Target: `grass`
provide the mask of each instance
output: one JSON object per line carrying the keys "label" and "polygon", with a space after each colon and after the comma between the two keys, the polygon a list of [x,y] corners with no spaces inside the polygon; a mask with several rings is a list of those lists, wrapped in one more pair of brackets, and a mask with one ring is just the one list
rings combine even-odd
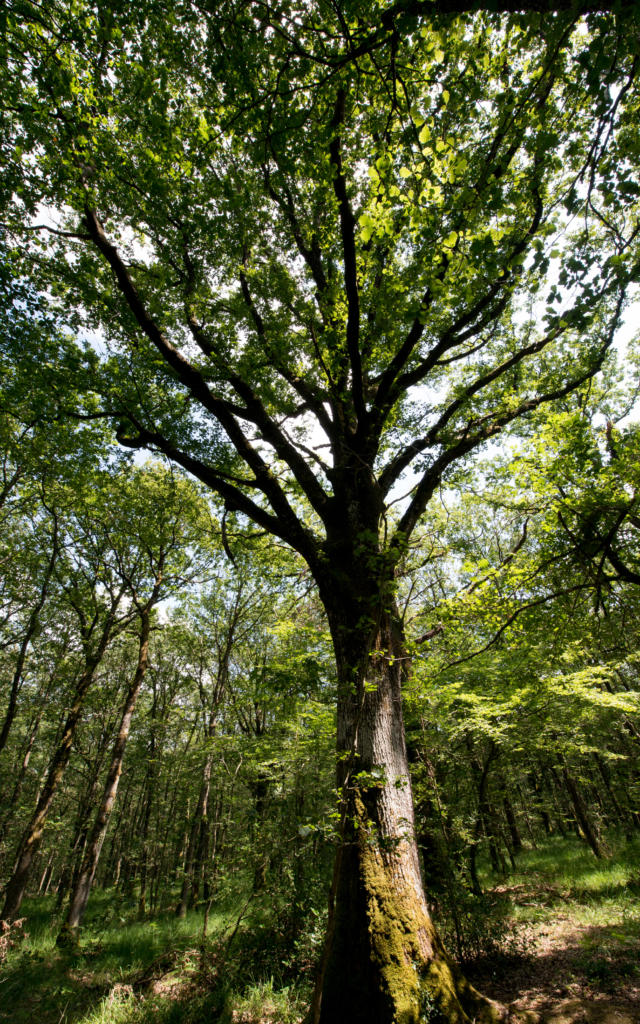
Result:
{"label": "grass", "polygon": [[[117,905],[111,893],[95,893],[80,941],[76,949],[60,950],[55,945],[58,926],[52,897],[24,901],[26,940],[10,953],[0,972],[0,1024],[152,1024],[257,1024],[299,1024],[309,998],[309,983],[294,984],[286,969],[286,954],[281,958],[264,907],[256,906],[244,921],[231,950],[225,947],[240,910],[233,902],[218,907],[211,913],[206,957],[200,955],[202,914],[191,911],[183,921],[168,913],[143,922],[135,918],[135,906]],[[564,920],[573,934],[572,966],[595,990],[612,991],[631,978],[636,979],[640,960],[640,842],[611,841],[612,856],[600,862],[576,840],[551,840],[541,849],[522,852],[517,871],[498,883],[485,871],[484,886],[500,895],[501,907],[524,940],[510,950],[527,956],[526,937],[557,929]],[[488,936],[493,926],[490,915],[480,923]]]}
{"label": "grass", "polygon": [[[235,1010],[234,1021],[272,1021],[278,1024],[294,1024],[301,1019],[300,1007],[309,994],[302,995],[298,987],[259,977],[243,965],[248,984],[238,982],[239,963],[221,962],[221,955],[237,919],[239,907],[229,904],[210,913],[206,954],[201,956],[203,914],[193,911],[180,921],[171,912],[143,922],[135,919],[133,907],[122,911],[109,893],[95,893],[77,948],[59,949],[55,944],[59,925],[52,897],[25,900],[23,911],[26,918],[24,943],[10,952],[0,971],[0,1024],[156,1024],[230,1024]],[[255,946],[255,934],[265,930],[260,943],[268,947],[270,939],[259,911],[256,922],[247,922],[250,942]],[[234,946],[239,947],[243,939],[239,934]]]}
{"label": "grass", "polygon": [[273,978],[269,980],[250,986],[242,996],[237,997],[233,1000],[234,1008],[239,1024],[252,1024],[256,1021],[260,1021],[266,1018],[278,1024],[297,1024],[301,1021],[307,1006],[307,1002],[303,994],[294,988],[286,987],[279,989],[274,989]]}
{"label": "grass", "polygon": [[[520,858],[517,871],[509,876],[506,886],[514,901],[514,917],[516,921],[541,921],[556,916],[559,909],[569,912],[580,923],[596,926],[605,926],[621,921],[633,928],[635,922],[640,921],[640,873],[640,838],[630,842],[615,838],[610,841],[611,856],[598,861],[584,845],[573,839],[550,839],[542,849],[526,851]],[[522,903],[518,898],[519,888],[528,895]]]}
{"label": "grass", "polygon": [[524,1007],[545,1015],[562,998],[576,999],[576,1021],[591,1020],[586,1008],[602,1000],[609,1000],[612,1021],[637,1020],[637,994],[640,978],[640,838],[627,843],[622,837],[609,837],[610,856],[599,861],[578,839],[551,839],[541,849],[525,851],[519,857],[517,870],[498,883],[485,867],[484,884],[510,903],[509,918],[514,926],[510,942],[504,943],[499,955],[485,955],[470,972],[475,984],[508,1002],[520,992]]}

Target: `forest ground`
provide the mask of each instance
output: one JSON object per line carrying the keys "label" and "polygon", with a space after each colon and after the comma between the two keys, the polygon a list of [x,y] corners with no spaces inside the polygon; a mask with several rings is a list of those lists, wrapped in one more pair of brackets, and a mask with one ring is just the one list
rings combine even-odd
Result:
{"label": "forest ground", "polygon": [[[97,894],[79,948],[69,952],[56,949],[52,897],[29,901],[25,908],[27,938],[10,950],[0,970],[0,1023],[12,1024],[212,1024],[295,1024],[302,1019],[309,992],[309,976],[298,983],[277,972],[247,972],[241,985],[232,968],[249,936],[262,924],[258,913],[244,918],[234,940],[235,954],[229,942],[237,915],[227,906],[212,915],[206,956],[200,954],[202,915],[195,912],[179,923],[172,915],[136,922],[133,909],[116,905],[111,895]],[[519,1019],[542,1024],[639,1024],[640,1012],[640,842],[615,844],[608,859],[599,862],[575,840],[552,840],[542,849],[523,853],[516,872],[492,885],[488,895],[503,909],[493,936],[489,920],[484,940],[487,950],[464,970],[480,989],[509,1004]]]}
{"label": "forest ground", "polygon": [[467,973],[479,989],[509,1005],[516,1015],[541,1024],[640,1024],[640,843],[622,844],[610,851],[611,856],[598,863],[589,851],[575,841],[555,840],[540,850],[525,853],[518,871],[492,889],[494,894],[507,897],[510,904],[509,923],[512,930],[502,941],[498,956],[486,955],[467,967]]}

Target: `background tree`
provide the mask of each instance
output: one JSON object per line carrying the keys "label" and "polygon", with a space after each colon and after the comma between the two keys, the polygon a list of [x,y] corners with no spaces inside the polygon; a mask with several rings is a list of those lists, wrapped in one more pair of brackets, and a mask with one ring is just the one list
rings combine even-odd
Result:
{"label": "background tree", "polygon": [[195,545],[206,525],[206,506],[197,502],[197,492],[183,480],[177,480],[170,474],[149,468],[115,480],[119,508],[123,505],[127,513],[127,534],[125,546],[118,550],[118,572],[127,585],[129,597],[135,608],[138,631],[138,654],[134,674],[127,688],[121,711],[99,808],[86,843],[83,859],[72,888],[67,914],[59,938],[59,943],[75,938],[83,919],[118,789],[123,760],[136,704],[148,667],[153,612],[159,603],[178,591],[196,583],[197,575],[206,571],[203,564],[204,546],[200,550],[200,565],[195,556]]}

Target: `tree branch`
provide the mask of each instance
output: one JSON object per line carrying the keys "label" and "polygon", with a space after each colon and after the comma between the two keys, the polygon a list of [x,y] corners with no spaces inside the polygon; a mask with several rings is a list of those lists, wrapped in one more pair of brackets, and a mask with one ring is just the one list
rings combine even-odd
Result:
{"label": "tree branch", "polygon": [[344,265],[344,275],[348,312],[346,330],[347,348],[352,378],[352,394],[355,413],[362,427],[366,421],[361,356],[359,346],[360,324],[360,307],[356,265],[355,220],[348,196],[342,162],[340,137],[337,129],[344,123],[346,95],[342,86],[338,91],[331,127],[333,134],[329,149],[331,163],[334,169],[334,191],[339,203],[340,219]]}
{"label": "tree branch", "polygon": [[[95,211],[87,205],[85,209],[85,222],[93,242],[113,270],[118,285],[139,326],[191,394],[221,425],[240,456],[254,473],[257,485],[265,494],[278,518],[293,532],[302,527],[282,488],[261,455],[250,443],[225,401],[213,395],[202,376],[169,341],[149,314],[117,250],[108,240]],[[246,382],[233,375],[229,380],[247,403],[247,419],[259,425],[268,441],[287,464],[317,511],[324,508],[328,499],[314,475],[302,458],[282,435]]]}

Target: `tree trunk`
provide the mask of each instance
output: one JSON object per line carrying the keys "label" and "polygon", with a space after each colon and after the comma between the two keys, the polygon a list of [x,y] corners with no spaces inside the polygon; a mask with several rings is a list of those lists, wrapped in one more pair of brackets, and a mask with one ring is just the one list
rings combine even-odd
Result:
{"label": "tree trunk", "polygon": [[83,860],[74,885],[67,914],[57,940],[61,944],[76,937],[84,916],[103,844],[117,795],[123,760],[133,714],[148,663],[150,624],[150,609],[145,607],[141,615],[138,661],[134,677],[126,694],[118,731],[112,750],[111,759],[99,810],[85,848]]}
{"label": "tree trunk", "polygon": [[556,826],[562,838],[566,838],[569,831],[573,829],[578,839],[580,837],[579,828],[570,811],[566,789],[562,784],[554,765],[548,764],[544,778],[553,801],[556,814]]}
{"label": "tree trunk", "polygon": [[74,887],[79,873],[86,846],[93,809],[96,803],[99,791],[100,773],[103,759],[105,742],[108,738],[103,736],[100,751],[92,766],[92,777],[81,799],[79,800],[73,833],[73,840],[71,848],[67,855],[65,868],[57,891],[56,912],[60,911]]}
{"label": "tree trunk", "polygon": [[122,837],[132,804],[133,780],[132,772],[127,776],[127,783],[119,804],[120,808],[114,825],[111,832],[109,854],[107,860],[105,885],[111,885],[114,889],[118,888],[122,863]]}
{"label": "tree trunk", "polygon": [[334,641],[338,672],[338,785],[341,798],[341,841],[335,864],[325,947],[312,1007],[313,1024],[419,1024],[434,1006],[449,1024],[501,1020],[501,1007],[480,996],[449,961],[430,919],[421,876],[414,827],[413,805],[405,742],[401,691],[408,664],[398,622],[393,614],[381,610],[374,628],[362,628],[362,602],[336,604],[333,594],[322,594]]}
{"label": "tree trunk", "polygon": [[[149,836],[152,807],[155,799],[157,779],[157,768],[153,759],[146,777],[145,800],[142,813],[141,834],[141,845],[139,859],[140,889],[138,899],[138,917],[143,918],[147,911],[147,892],[149,849]],[[135,875],[135,865],[132,865],[132,874],[128,880],[133,894],[133,879]],[[155,742],[153,742],[152,751],[152,758],[155,758]]]}
{"label": "tree trunk", "polygon": [[34,720],[28,737],[21,764],[15,783],[12,794],[7,804],[0,826],[0,845],[12,821],[17,807],[28,768],[32,752],[38,733],[45,707],[43,703],[38,711]]}
{"label": "tree trunk", "polygon": [[509,796],[504,778],[501,777],[500,782],[504,793],[503,800],[503,806],[508,827],[513,851],[515,855],[522,851],[523,845],[521,836],[518,827],[514,808]]}
{"label": "tree trunk", "polygon": [[184,872],[181,889],[181,894],[176,913],[179,918],[185,918],[190,902],[193,902],[195,886],[194,871],[197,861],[196,853],[201,832],[207,821],[211,774],[213,762],[213,752],[210,748],[204,763],[199,796],[192,823],[184,864]]}
{"label": "tree trunk", "polygon": [[[140,889],[138,903],[138,915],[141,919],[146,913],[146,896],[148,861],[148,840],[152,806],[154,802],[158,777],[158,767],[156,760],[158,697],[156,685],[154,680],[153,685],[153,699],[151,709],[151,730],[147,773],[141,797],[142,803],[140,810],[140,815],[136,814],[135,819],[142,824],[137,827],[141,839],[140,861]],[[133,879],[135,875],[134,865],[131,865],[127,885],[131,887],[131,893],[133,896]]]}
{"label": "tree trunk", "polygon": [[51,553],[47,564],[36,602],[30,614],[24,635],[19,648],[10,690],[9,700],[2,728],[0,732],[0,752],[5,747],[16,712],[18,696],[22,687],[24,666],[31,643],[38,630],[40,615],[47,599],[50,582],[59,552],[58,526],[57,517],[54,516]]}
{"label": "tree trunk", "polygon": [[474,832],[474,839],[470,846],[470,872],[473,890],[476,895],[482,894],[477,871],[477,853],[481,837],[483,833],[487,841],[492,867],[495,874],[501,873],[506,875],[506,865],[499,855],[497,844],[498,829],[494,814],[488,800],[488,788],[489,770],[498,753],[495,743],[491,741],[484,765],[482,765],[474,749],[471,737],[467,734],[465,740],[477,786],[477,817]]}
{"label": "tree trunk", "polygon": [[532,826],[528,806],[528,801],[524,794],[522,787],[518,781],[516,786],[519,800],[527,831],[532,850],[538,850],[538,845],[534,831],[534,826]]}
{"label": "tree trunk", "polygon": [[35,810],[19,845],[14,871],[7,885],[4,905],[0,919],[10,921],[18,915],[34,860],[40,844],[50,808],[69,761],[76,730],[81,716],[84,699],[110,640],[114,624],[115,607],[104,624],[96,651],[86,658],[84,670],[76,687],[73,703],[67,715],[60,740],[49,766],[47,776],[39,796]]}
{"label": "tree trunk", "polygon": [[577,819],[585,839],[596,858],[601,859],[604,854],[595,829],[590,820],[588,813],[577,784],[565,764],[562,762],[562,775],[573,805]]}
{"label": "tree trunk", "polygon": [[610,801],[613,810],[618,821],[623,827],[627,827],[629,823],[629,815],[625,813],[618,800],[613,788],[611,774],[609,766],[605,760],[600,754],[596,752],[594,758]]}
{"label": "tree trunk", "polygon": [[38,889],[38,895],[45,895],[48,891],[52,874],[55,851],[51,851],[48,861],[42,875]]}

